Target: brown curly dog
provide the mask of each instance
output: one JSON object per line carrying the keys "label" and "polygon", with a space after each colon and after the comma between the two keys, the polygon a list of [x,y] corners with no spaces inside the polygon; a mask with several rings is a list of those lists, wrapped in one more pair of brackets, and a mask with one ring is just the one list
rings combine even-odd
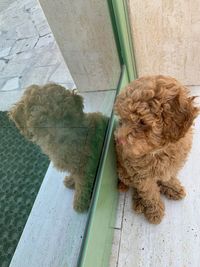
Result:
{"label": "brown curly dog", "polygon": [[83,97],[77,94],[73,91],[67,90],[63,87],[54,83],[42,86],[32,85],[27,88],[19,102],[14,105],[9,112],[10,119],[14,121],[17,127],[26,138],[38,145],[41,149],[50,159],[58,170],[63,171],[67,171],[71,174],[65,177],[64,184],[70,188],[75,188],[74,202],[73,205],[75,210],[79,212],[84,212],[89,208],[92,191],[104,140],[105,131],[107,126],[108,118],[99,112],[91,113],[84,113]]}
{"label": "brown curly dog", "polygon": [[120,181],[118,188],[124,191],[131,187],[133,188],[133,199],[134,203],[133,208],[138,213],[143,213],[150,223],[159,224],[164,214],[164,205],[159,194],[162,193],[167,197],[175,200],[182,199],[185,195],[184,187],[180,183],[177,177],[178,172],[184,164],[192,144],[192,124],[199,111],[194,105],[194,97],[189,97],[187,89],[174,78],[159,75],[142,77],[132,82],[126,86],[116,99],[115,110],[120,118],[119,125],[115,132],[116,147],[118,163],[118,173]]}

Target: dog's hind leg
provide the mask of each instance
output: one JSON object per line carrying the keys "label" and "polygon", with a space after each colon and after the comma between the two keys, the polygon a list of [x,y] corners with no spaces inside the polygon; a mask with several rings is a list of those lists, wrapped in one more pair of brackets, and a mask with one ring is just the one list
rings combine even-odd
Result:
{"label": "dog's hind leg", "polygon": [[129,186],[125,183],[125,181],[129,181],[130,177],[125,169],[120,163],[121,162],[117,161],[117,171],[119,179],[118,180],[118,185],[117,187],[119,192],[127,192],[129,190]]}
{"label": "dog's hind leg", "polygon": [[139,195],[137,189],[133,188],[133,198],[132,196],[133,202],[133,208],[136,213],[140,214],[144,212],[145,206],[143,204],[142,199]]}
{"label": "dog's hind leg", "polygon": [[168,181],[159,181],[158,184],[160,187],[160,192],[166,196],[167,198],[175,200],[179,200],[185,197],[186,195],[186,193],[184,187],[183,187],[178,179],[174,177],[173,177]]}
{"label": "dog's hind leg", "polygon": [[79,177],[75,182],[75,192],[73,205],[74,209],[78,212],[83,212],[87,211],[90,205],[91,198],[92,194],[93,187],[95,176],[92,174],[91,176],[88,172],[87,174],[83,174],[83,177]]}
{"label": "dog's hind leg", "polygon": [[72,174],[68,176],[65,176],[65,177],[63,181],[64,185],[68,188],[73,189],[75,188],[75,182]]}

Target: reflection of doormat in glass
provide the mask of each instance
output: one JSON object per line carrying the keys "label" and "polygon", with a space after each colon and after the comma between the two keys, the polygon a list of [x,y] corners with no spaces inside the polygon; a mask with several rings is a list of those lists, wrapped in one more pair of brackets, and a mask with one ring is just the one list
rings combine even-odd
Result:
{"label": "reflection of doormat in glass", "polygon": [[24,139],[12,122],[9,121],[6,112],[0,112],[0,267],[8,267],[11,260],[18,242],[31,210],[33,204],[39,189],[48,167],[49,161],[47,157],[43,155],[38,147]]}

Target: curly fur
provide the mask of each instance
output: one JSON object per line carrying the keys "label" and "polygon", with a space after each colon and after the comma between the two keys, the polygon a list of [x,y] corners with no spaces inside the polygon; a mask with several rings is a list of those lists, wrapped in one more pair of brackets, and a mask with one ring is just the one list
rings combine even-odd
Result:
{"label": "curly fur", "polygon": [[171,199],[182,199],[185,195],[185,190],[177,178],[177,174],[184,164],[192,144],[192,127],[193,121],[198,114],[199,109],[194,104],[194,97],[189,97],[187,89],[175,79],[167,76],[158,75],[142,77],[130,83],[119,95],[116,100],[115,109],[120,118],[119,125],[115,132],[116,147],[118,163],[118,173],[120,181],[119,187],[123,192],[130,187],[134,188],[133,192],[134,210],[139,213],[143,213],[150,222],[156,224],[160,222],[164,214],[164,205],[159,194],[162,193]]}
{"label": "curly fur", "polygon": [[107,123],[107,118],[100,113],[83,113],[83,98],[73,91],[67,90],[62,86],[55,84],[48,84],[44,86],[33,85],[27,88],[21,100],[10,110],[9,115],[24,136],[41,147],[42,151],[47,154],[58,170],[71,172],[69,176],[65,178],[64,182],[67,187],[71,188],[75,187],[74,208],[77,211],[82,212],[88,209],[89,205],[94,181],[102,147]]}

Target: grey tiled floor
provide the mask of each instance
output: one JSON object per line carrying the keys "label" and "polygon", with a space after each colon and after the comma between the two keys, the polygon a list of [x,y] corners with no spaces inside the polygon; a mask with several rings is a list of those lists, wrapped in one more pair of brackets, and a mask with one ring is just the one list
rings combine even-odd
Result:
{"label": "grey tiled floor", "polygon": [[74,88],[75,86],[68,69],[64,62],[43,12],[39,4],[36,0],[13,0],[9,1],[1,0],[0,3],[0,110],[6,110],[21,97],[24,88],[32,83],[41,84],[51,81],[59,83],[69,88]]}
{"label": "grey tiled floor", "polygon": [[[8,110],[13,104],[19,100],[22,95],[25,88],[31,84],[44,84],[51,81],[58,83],[68,88],[75,88],[75,85],[68,69],[64,61],[42,10],[37,0],[0,0],[0,110]],[[96,111],[101,111],[106,115],[110,116],[112,109],[115,94],[115,90],[111,90],[106,92],[98,92],[82,93],[85,100],[85,111],[89,112]]]}

